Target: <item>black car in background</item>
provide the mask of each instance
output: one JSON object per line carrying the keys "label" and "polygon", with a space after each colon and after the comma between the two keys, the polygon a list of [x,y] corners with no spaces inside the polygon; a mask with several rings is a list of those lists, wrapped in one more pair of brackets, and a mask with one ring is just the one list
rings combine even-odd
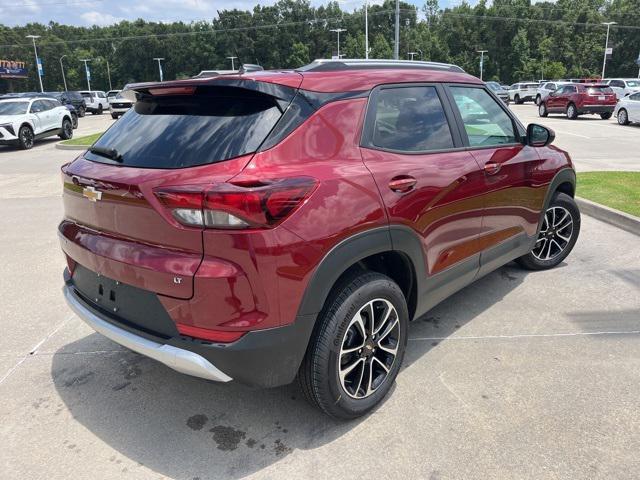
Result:
{"label": "black car in background", "polygon": [[78,117],[84,117],[86,113],[86,102],[83,96],[77,91],[65,91],[63,92],[45,92],[45,95],[54,97],[60,101],[64,105],[73,105]]}

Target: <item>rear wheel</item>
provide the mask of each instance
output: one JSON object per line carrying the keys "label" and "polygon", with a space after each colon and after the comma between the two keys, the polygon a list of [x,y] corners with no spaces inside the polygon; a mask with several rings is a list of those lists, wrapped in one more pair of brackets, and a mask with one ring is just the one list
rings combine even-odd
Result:
{"label": "rear wheel", "polygon": [[557,193],[552,200],[545,213],[537,240],[532,251],[516,260],[520,265],[530,270],[540,270],[552,268],[558,265],[569,255],[577,240],[580,229],[580,212],[573,198],[563,193]]}
{"label": "rear wheel", "polygon": [[576,106],[572,103],[570,103],[567,108],[566,113],[567,118],[573,120],[577,118],[578,116],[578,112]]}
{"label": "rear wheel", "polygon": [[536,105],[540,105],[541,103],[541,96],[538,94],[535,99],[535,103]]}
{"label": "rear wheel", "polygon": [[31,127],[27,125],[23,125],[19,130],[18,140],[18,144],[20,148],[25,150],[33,148],[35,138],[34,133]]}
{"label": "rear wheel", "polygon": [[118,118],[118,114],[112,113],[111,116],[113,120],[114,118],[114,120]]}
{"label": "rear wheel", "polygon": [[78,116],[77,114],[73,114],[71,115],[72,119],[72,125],[73,129],[77,129],[78,127]]}
{"label": "rear wheel", "polygon": [[362,416],[379,404],[389,391],[399,371],[404,355],[407,338],[408,312],[405,298],[399,286],[386,276],[371,272],[352,277],[338,285],[318,319],[318,325],[311,340],[298,375],[299,382],[305,396],[312,404],[331,416],[346,419]]}
{"label": "rear wheel", "polygon": [[606,113],[601,113],[600,116],[603,120],[607,120],[611,118],[612,114],[611,112],[604,112]]}
{"label": "rear wheel", "polygon": [[547,117],[548,115],[548,113],[547,108],[544,102],[541,102],[539,105],[538,110],[539,116],[542,117]]}
{"label": "rear wheel", "polygon": [[620,125],[628,125],[629,123],[628,114],[626,110],[627,109],[620,109],[617,116],[617,120]]}
{"label": "rear wheel", "polygon": [[517,93],[514,97],[514,102],[517,104],[522,104],[522,102],[519,95]]}
{"label": "rear wheel", "polygon": [[78,116],[81,118],[85,116],[86,114],[86,108],[84,106],[80,106],[78,110]]}
{"label": "rear wheel", "polygon": [[61,132],[58,137],[63,140],[67,140],[72,138],[73,136],[73,128],[72,123],[68,118],[64,118],[62,125]]}

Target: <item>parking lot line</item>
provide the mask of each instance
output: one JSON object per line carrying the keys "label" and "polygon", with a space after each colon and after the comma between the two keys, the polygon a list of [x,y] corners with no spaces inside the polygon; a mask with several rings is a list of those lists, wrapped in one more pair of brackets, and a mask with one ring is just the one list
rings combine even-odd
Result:
{"label": "parking lot line", "polygon": [[537,338],[562,337],[594,336],[607,335],[629,335],[640,334],[640,330],[631,330],[629,331],[609,331],[587,332],[573,332],[546,334],[526,334],[504,335],[467,336],[432,337],[417,337],[407,339],[410,341],[427,341],[462,340],[480,340],[503,339]]}

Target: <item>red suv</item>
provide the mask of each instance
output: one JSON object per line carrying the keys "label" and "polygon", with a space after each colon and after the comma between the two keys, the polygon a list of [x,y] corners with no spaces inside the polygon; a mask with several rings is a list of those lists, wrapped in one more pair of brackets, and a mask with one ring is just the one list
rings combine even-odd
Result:
{"label": "red suv", "polygon": [[539,117],[546,117],[550,113],[561,113],[566,115],[568,119],[576,119],[579,115],[586,114],[599,114],[602,119],[610,119],[617,103],[616,95],[608,85],[604,84],[590,83],[592,84],[574,84],[561,86],[554,92],[550,93],[548,97],[539,104]]}
{"label": "red suv", "polygon": [[133,86],[137,103],[84,154],[63,167],[65,217],[58,230],[67,261],[64,294],[71,308],[95,330],[131,349],[185,373],[212,380],[270,387],[291,383],[297,376],[308,399],[331,416],[351,418],[364,414],[383,399],[399,371],[405,350],[410,322],[456,291],[513,259],[528,269],[546,269],[561,263],[576,244],[581,218],[574,202],[575,174],[568,154],[550,145],[554,132],[534,123],[526,129],[483,82],[452,65],[424,62],[317,61],[296,71],[266,71]]}

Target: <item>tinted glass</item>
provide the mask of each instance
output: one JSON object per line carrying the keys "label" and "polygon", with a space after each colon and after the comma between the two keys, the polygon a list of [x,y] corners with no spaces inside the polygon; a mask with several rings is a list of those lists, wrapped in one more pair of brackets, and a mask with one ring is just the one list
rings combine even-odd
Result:
{"label": "tinted glass", "polygon": [[0,115],[18,115],[27,113],[28,102],[0,102]]}
{"label": "tinted glass", "polygon": [[[208,88],[201,87],[196,95],[149,97],[141,99],[94,144],[97,146],[116,149],[123,159],[121,164],[126,166],[152,168],[180,168],[213,163],[250,153],[255,152],[279,119],[281,113],[273,97],[243,89],[222,87]],[[114,163],[109,159],[88,152],[85,157],[97,162]]]}
{"label": "tinted glass", "polygon": [[636,101],[640,100],[640,93],[637,93],[630,95],[628,98],[634,101]]}
{"label": "tinted glass", "polygon": [[613,90],[608,86],[597,86],[593,87],[589,87],[588,89],[588,93],[591,94],[613,94]]}
{"label": "tinted glass", "polygon": [[509,116],[491,96],[484,89],[465,87],[451,87],[454,99],[462,118],[469,141],[470,146],[486,146],[516,143],[516,137],[512,120]]}
{"label": "tinted glass", "polygon": [[41,112],[45,110],[45,106],[41,100],[33,101],[30,111],[33,113]]}
{"label": "tinted glass", "polygon": [[502,87],[496,82],[486,82],[486,84],[492,91],[496,92],[500,92],[502,91]]}
{"label": "tinted glass", "polygon": [[89,93],[82,93],[81,95],[86,99],[91,99],[92,97],[93,96]]}
{"label": "tinted glass", "polygon": [[632,87],[635,88],[640,87],[640,80],[629,80],[626,82],[628,87]]}
{"label": "tinted glass", "polygon": [[528,84],[523,84],[522,88],[526,89],[537,88],[538,88],[539,84],[535,83],[526,83]]}
{"label": "tinted glass", "polygon": [[420,152],[453,148],[453,141],[444,110],[435,87],[423,87],[391,88],[381,90],[376,97],[375,106],[375,116],[372,140],[373,145],[385,149],[408,152]]}

